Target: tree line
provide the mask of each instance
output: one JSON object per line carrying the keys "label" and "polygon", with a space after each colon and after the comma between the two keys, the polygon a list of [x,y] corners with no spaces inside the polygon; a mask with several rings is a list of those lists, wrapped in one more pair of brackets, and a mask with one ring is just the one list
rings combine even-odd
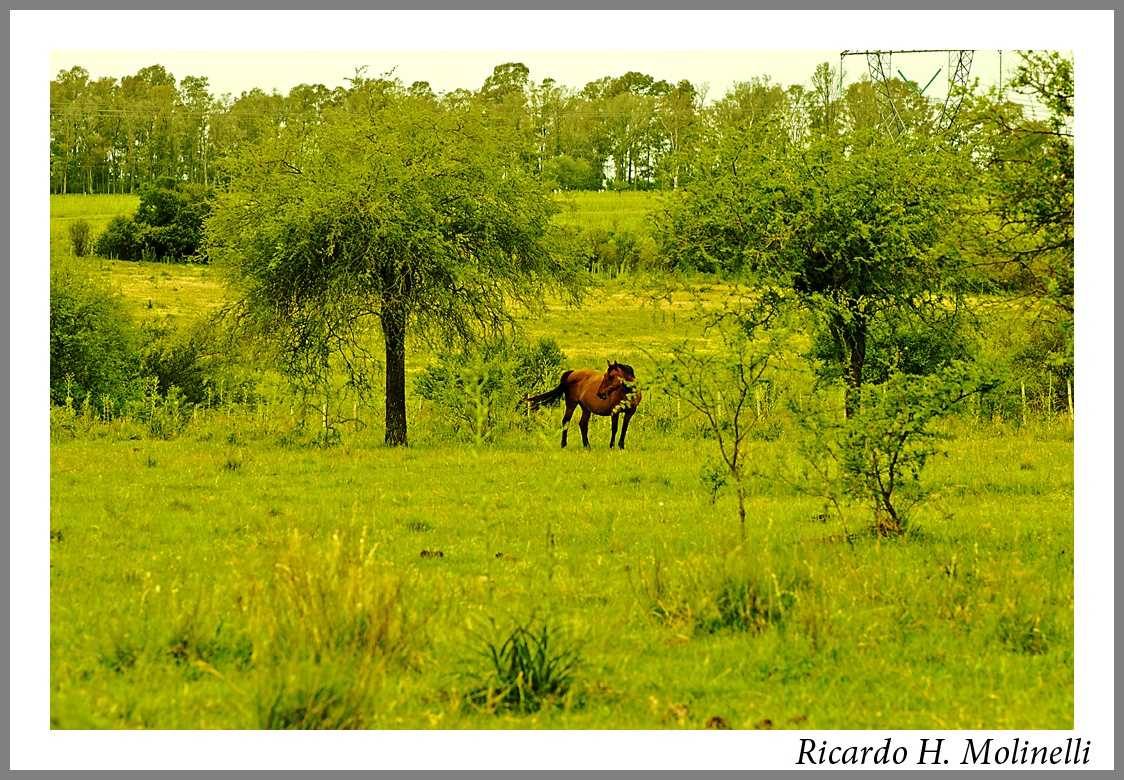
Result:
{"label": "tree line", "polygon": [[[815,133],[871,128],[880,121],[874,88],[866,76],[841,90],[838,70],[824,62],[816,68],[809,85],[781,86],[766,75],[736,82],[720,99],[707,104],[708,85],[683,80],[673,83],[634,71],[595,80],[578,89],[549,78],[532,82],[526,64],[510,62],[497,65],[479,88],[437,93],[424,80],[403,87],[413,97],[451,110],[470,103],[481,106],[487,119],[524,137],[531,167],[557,190],[675,189],[691,179],[699,162],[698,149],[703,139],[724,135],[740,125],[776,117],[780,131],[796,141]],[[179,80],[158,63],[123,78],[93,78],[82,66],[60,71],[51,83],[51,193],[132,193],[163,178],[209,186],[222,176],[220,163],[240,147],[276,134],[281,128],[322,122],[325,112],[345,105],[351,87],[300,84],[284,95],[255,88],[236,97],[212,95],[207,77],[187,76]],[[916,94],[902,81],[890,83],[898,107],[910,121],[930,115],[940,107]]]}

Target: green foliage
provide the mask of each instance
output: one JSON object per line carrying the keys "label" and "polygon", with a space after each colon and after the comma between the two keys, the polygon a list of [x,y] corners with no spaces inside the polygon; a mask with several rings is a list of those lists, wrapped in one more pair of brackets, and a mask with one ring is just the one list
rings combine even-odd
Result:
{"label": "green foliage", "polygon": [[[963,360],[971,357],[973,347],[966,326],[956,318],[950,318],[938,328],[932,322],[924,324],[883,313],[870,321],[868,342],[864,366],[864,383],[881,384],[894,372],[917,376],[931,374],[947,366],[954,360]],[[816,370],[821,379],[829,381],[843,379],[845,366],[840,363],[837,345],[829,328],[817,329],[808,356],[816,361]]]}
{"label": "green foliage", "polygon": [[89,396],[102,406],[111,400],[120,408],[132,382],[139,374],[139,334],[126,311],[120,296],[88,274],[69,268],[52,270],[50,282],[50,392],[52,404],[64,404],[69,399],[81,400]]}
{"label": "green foliage", "polygon": [[911,510],[925,498],[920,489],[922,472],[929,458],[939,451],[937,444],[943,437],[938,424],[968,398],[998,385],[994,372],[977,364],[954,361],[948,367],[924,376],[913,376],[894,370],[882,385],[866,389],[863,406],[854,416],[841,423],[821,409],[800,409],[807,435],[803,447],[808,472],[804,475],[814,491],[822,495],[844,520],[845,503],[858,504],[873,512],[872,530],[879,535],[900,535],[907,531]]}
{"label": "green foliage", "polygon": [[51,272],[51,366],[50,403],[65,407],[71,416],[94,413],[107,418],[127,414],[147,427],[149,435],[165,439],[179,433],[190,419],[192,406],[211,402],[220,388],[248,400],[253,397],[253,369],[237,365],[237,352],[218,348],[223,339],[212,322],[205,320],[190,328],[178,328],[168,324],[138,325],[123,298],[90,273],[66,266]]}
{"label": "green foliage", "polygon": [[429,404],[429,414],[437,419],[452,435],[478,444],[493,440],[497,434],[515,424],[527,411],[521,407],[520,399],[553,388],[566,367],[567,360],[554,339],[544,337],[529,341],[524,338],[513,338],[473,348],[439,352],[435,363],[421,373],[415,383],[416,392]]}
{"label": "green foliage", "polygon": [[750,272],[797,292],[814,313],[849,387],[848,414],[855,412],[875,318],[883,314],[913,314],[919,322],[945,322],[959,313],[960,291],[955,282],[961,266],[959,256],[943,243],[955,229],[960,185],[965,178],[964,161],[920,137],[904,136],[895,143],[859,135],[847,138],[825,137],[802,146],[782,145],[760,125],[736,130],[718,141],[711,170],[669,201],[656,223],[661,246],[673,266],[735,274]]}
{"label": "green foliage", "polygon": [[203,237],[203,223],[211,209],[211,190],[204,186],[161,180],[155,186],[142,188],[139,193],[140,203],[134,221],[143,226],[144,247],[157,259],[168,261],[187,261],[195,258],[201,246]]}
{"label": "green foliage", "polygon": [[552,158],[545,163],[543,169],[543,178],[546,183],[553,188],[565,191],[578,190],[593,190],[600,189],[601,181],[600,173],[596,173],[588,160],[574,158],[569,155],[564,154]]}
{"label": "green foliage", "polygon": [[204,187],[162,180],[155,185],[140,188],[140,202],[134,217],[116,216],[97,240],[94,250],[102,257],[129,261],[152,260],[179,262],[195,260],[202,241],[203,222],[210,210],[210,190]]}
{"label": "green foliage", "polygon": [[657,267],[658,262],[653,243],[645,236],[641,236],[627,230],[614,232],[597,228],[583,229],[579,228],[571,234],[575,246],[574,251],[584,262],[589,270],[596,272],[604,271],[613,274]]}
{"label": "green foliage", "polygon": [[255,367],[242,362],[243,356],[220,321],[205,319],[192,325],[177,327],[166,324],[152,324],[144,328],[146,346],[143,351],[143,372],[157,381],[156,389],[162,396],[174,391],[190,404],[210,403],[221,387],[225,393],[238,396],[244,401],[250,401],[255,395]]}
{"label": "green foliage", "polygon": [[537,634],[531,625],[516,625],[502,641],[483,640],[486,648],[481,653],[484,669],[466,673],[471,686],[465,697],[469,703],[485,712],[498,712],[508,710],[528,713],[537,711],[547,704],[564,700],[572,686],[579,660],[575,650],[558,646],[557,633],[545,622]]}
{"label": "green foliage", "polygon": [[90,247],[90,240],[91,228],[89,223],[84,219],[77,219],[70,223],[68,227],[68,232],[71,242],[73,251],[75,256],[80,257],[86,256]]}
{"label": "green foliage", "polygon": [[965,102],[966,143],[981,151],[981,194],[971,226],[963,241],[1000,289],[1030,295],[1050,305],[1046,317],[1065,337],[1066,350],[1063,359],[1072,364],[1074,307],[1074,97],[1073,62],[1058,52],[1025,52],[1010,86],[1046,106],[1051,114],[1045,122],[1025,115],[1021,106],[992,93]]}
{"label": "green foliage", "polygon": [[144,259],[145,246],[144,229],[131,217],[119,215],[112,218],[105,231],[99,235],[94,248],[97,255],[112,259],[136,262]]}

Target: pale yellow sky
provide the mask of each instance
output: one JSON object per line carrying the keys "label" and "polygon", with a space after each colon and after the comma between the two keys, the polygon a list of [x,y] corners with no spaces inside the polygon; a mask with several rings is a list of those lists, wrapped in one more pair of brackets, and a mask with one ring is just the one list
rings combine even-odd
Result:
{"label": "pale yellow sky", "polygon": [[[154,64],[161,64],[180,81],[186,76],[207,76],[213,96],[238,95],[257,86],[267,92],[275,89],[284,94],[300,83],[338,87],[360,67],[367,66],[369,76],[393,71],[405,84],[427,80],[438,93],[459,88],[478,89],[497,64],[520,61],[528,66],[532,82],[549,78],[578,90],[595,79],[637,71],[674,83],[685,78],[697,86],[709,83],[708,99],[720,99],[734,81],[767,75],[782,85],[808,83],[817,65],[826,61],[836,68],[841,63],[840,50],[724,51],[536,51],[532,50],[452,51],[387,50],[379,51],[217,51],[198,50],[102,51],[51,51],[51,75],[81,65],[94,78],[106,76],[119,79]],[[892,67],[922,85],[936,76],[926,94],[944,96],[949,67],[947,54],[895,54]],[[972,73],[984,83],[998,82],[1000,51],[986,50],[975,53]],[[846,84],[868,72],[865,56],[849,56],[843,60]],[[1004,66],[1009,74],[1017,58],[1014,52],[1006,52]]]}
{"label": "pale yellow sky", "polygon": [[[826,61],[838,67],[841,49],[941,49],[953,44],[977,49],[972,74],[986,84],[999,81],[999,51],[1005,49],[1004,66],[1009,72],[1015,48],[1068,48],[1052,16],[1022,12],[1016,17],[998,12],[654,11],[456,11],[334,11],[324,12],[172,11],[55,13],[40,33],[49,53],[49,76],[79,64],[96,77],[120,78],[159,63],[179,79],[188,76],[206,76],[215,96],[258,88],[286,93],[299,83],[321,83],[332,89],[365,64],[372,76],[392,70],[403,82],[428,81],[436,91],[478,88],[498,63],[517,61],[527,64],[534,82],[548,78],[577,89],[592,80],[636,70],[660,79],[709,84],[708,98],[719,99],[734,81],[765,75],[784,86],[808,82],[817,64]],[[895,55],[893,67],[921,85],[938,75],[928,93],[942,97],[949,69],[945,54]],[[848,57],[843,64],[847,82],[867,72],[865,57]],[[21,42],[16,32],[21,16],[35,12],[12,12],[13,46]]]}

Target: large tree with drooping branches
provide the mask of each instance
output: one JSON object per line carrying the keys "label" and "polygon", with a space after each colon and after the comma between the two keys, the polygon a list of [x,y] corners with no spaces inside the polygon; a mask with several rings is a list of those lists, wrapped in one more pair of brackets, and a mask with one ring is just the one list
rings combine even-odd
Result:
{"label": "large tree with drooping branches", "polygon": [[248,331],[265,336],[288,376],[303,387],[325,387],[336,360],[344,365],[350,385],[365,398],[372,388],[372,367],[380,363],[368,350],[372,332],[382,335],[387,445],[407,444],[405,377],[407,334],[424,333],[452,340],[466,340],[510,326],[512,306],[535,303],[549,289],[576,296],[582,283],[579,267],[557,243],[550,220],[556,209],[550,196],[527,168],[519,136],[488,120],[477,105],[445,106],[410,94],[398,81],[356,77],[345,101],[316,126],[281,130],[274,136],[248,147],[229,165],[229,181],[208,224],[208,252],[228,270],[237,302],[234,310]]}

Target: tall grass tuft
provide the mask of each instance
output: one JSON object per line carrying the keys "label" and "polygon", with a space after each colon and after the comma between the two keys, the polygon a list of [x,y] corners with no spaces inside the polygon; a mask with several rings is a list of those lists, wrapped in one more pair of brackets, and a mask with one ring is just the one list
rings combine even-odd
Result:
{"label": "tall grass tuft", "polygon": [[651,568],[640,572],[637,596],[647,614],[671,628],[691,630],[711,634],[726,630],[759,633],[781,624],[796,605],[807,584],[790,566],[779,565],[778,561],[749,559],[740,551],[735,551],[723,560],[710,556],[692,556],[673,568],[657,558]]}
{"label": "tall grass tuft", "polygon": [[505,639],[499,643],[485,640],[486,648],[480,653],[484,660],[482,670],[471,672],[467,675],[472,684],[465,699],[472,705],[485,712],[513,710],[525,713],[537,711],[548,703],[562,700],[570,690],[578,662],[575,650],[555,647],[550,626],[544,624],[537,634],[528,626],[519,625],[512,629]]}
{"label": "tall grass tuft", "polygon": [[275,564],[273,580],[258,584],[250,595],[255,667],[266,671],[256,694],[259,728],[366,728],[376,720],[372,700],[388,670],[406,663],[422,626],[409,615],[404,602],[402,580],[380,570],[363,534],[356,545],[347,545],[334,533],[325,552],[305,538],[294,532],[287,551]]}

